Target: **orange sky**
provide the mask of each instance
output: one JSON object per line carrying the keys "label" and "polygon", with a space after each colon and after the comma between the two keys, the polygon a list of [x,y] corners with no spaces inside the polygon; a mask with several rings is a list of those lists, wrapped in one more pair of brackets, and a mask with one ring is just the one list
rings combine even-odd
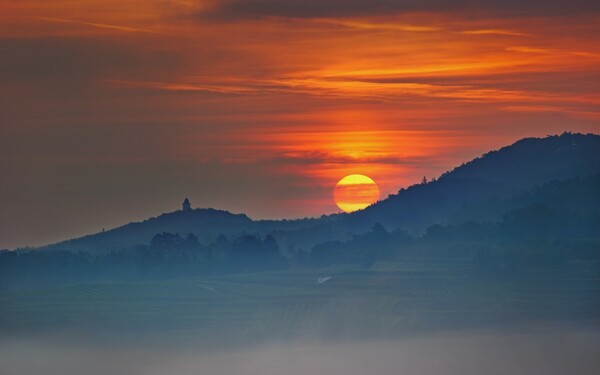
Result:
{"label": "orange sky", "polygon": [[427,176],[434,177],[456,165],[525,136],[542,136],[566,131],[596,132],[600,131],[600,11],[594,1],[534,1],[525,6],[515,1],[419,1],[264,0],[152,1],[110,0],[0,1],[0,172],[7,178],[0,188],[0,248],[44,243],[176,209],[183,197],[189,196],[194,206],[223,208],[258,218],[303,217],[338,211],[332,199],[332,188],[343,175],[358,173],[368,175],[380,184],[382,198]]}

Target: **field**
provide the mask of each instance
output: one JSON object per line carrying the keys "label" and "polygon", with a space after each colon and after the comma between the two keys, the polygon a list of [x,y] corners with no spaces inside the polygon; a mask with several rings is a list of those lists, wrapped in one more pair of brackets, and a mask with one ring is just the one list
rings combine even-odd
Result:
{"label": "field", "polygon": [[[534,270],[516,275],[491,278],[472,274],[467,263],[459,261],[419,260],[376,263],[366,270],[353,266],[339,266],[321,269],[305,269],[148,282],[82,284],[52,288],[6,291],[0,294],[0,330],[7,335],[28,332],[92,332],[99,337],[127,336],[136,337],[141,334],[168,333],[174,337],[189,336],[210,343],[294,337],[318,337],[322,339],[369,338],[391,338],[422,331],[473,328],[490,328],[539,322],[597,323],[600,316],[600,279],[597,264],[574,264],[560,270]],[[321,284],[318,278],[331,278]]]}

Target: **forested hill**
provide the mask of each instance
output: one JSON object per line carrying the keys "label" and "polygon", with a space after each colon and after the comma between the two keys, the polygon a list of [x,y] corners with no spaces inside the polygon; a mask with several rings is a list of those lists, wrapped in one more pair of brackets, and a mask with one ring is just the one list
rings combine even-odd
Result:
{"label": "forested hill", "polygon": [[141,222],[133,222],[114,229],[58,243],[41,248],[47,250],[81,251],[95,253],[117,250],[139,244],[147,244],[154,235],[161,232],[182,233],[195,233],[201,240],[208,241],[213,240],[212,235],[215,229],[226,235],[246,231],[253,221],[244,214],[233,214],[226,211],[211,209],[196,209],[188,211],[177,211],[163,214],[157,217],[150,218]]}
{"label": "forested hill", "polygon": [[582,178],[600,173],[600,136],[592,134],[585,135],[564,133],[559,136],[551,136],[544,138],[526,138],[499,150],[490,152],[442,175],[439,179],[400,190],[398,194],[393,195],[362,211],[343,217],[342,221],[349,230],[362,231],[378,222],[389,228],[402,228],[419,232],[434,224],[451,224],[463,221],[483,221],[499,219],[501,215],[509,209],[507,205],[513,195],[523,193],[552,181],[560,181],[578,177]]}
{"label": "forested hill", "polygon": [[464,178],[485,180],[491,182],[515,187],[526,188],[553,180],[565,180],[576,176],[583,177],[596,173],[600,170],[600,136],[592,134],[585,135],[581,134],[563,133],[562,135],[543,138],[527,138],[520,140],[512,145],[493,151],[462,165],[443,175],[440,179],[457,179]]}
{"label": "forested hill", "polygon": [[[316,219],[271,221],[263,220],[255,221],[245,215],[210,209],[171,212],[140,222],[128,224],[115,229],[47,246],[40,249],[96,253],[103,253],[146,244],[158,233],[178,233],[182,235],[193,233],[201,243],[212,243],[222,234],[232,240],[246,233],[261,236],[273,234],[282,247],[308,250],[316,244],[331,240],[344,240],[356,234],[369,231],[375,223],[379,223],[389,230],[403,229],[417,235],[433,224],[452,225],[467,221],[481,222],[499,220],[509,210],[521,207],[514,197],[530,192],[536,187],[577,177],[582,178],[600,173],[600,136],[565,133],[561,135],[542,138],[527,138],[499,150],[490,152],[446,173],[436,180],[406,188],[364,210],[351,214],[332,215]],[[574,198],[578,206],[587,204]]]}
{"label": "forested hill", "polygon": [[208,208],[200,208],[187,211],[180,210],[159,215],[140,222],[133,222],[116,228],[38,248],[40,250],[81,252],[87,252],[92,254],[105,253],[129,248],[136,245],[148,244],[155,235],[161,233],[177,233],[184,235],[192,233],[203,243],[213,243],[221,234],[232,239],[246,233],[250,233],[263,235],[276,230],[295,230],[314,225],[319,219],[308,219],[288,221],[273,221],[269,220],[259,221],[252,220],[244,214],[235,214],[227,211]]}

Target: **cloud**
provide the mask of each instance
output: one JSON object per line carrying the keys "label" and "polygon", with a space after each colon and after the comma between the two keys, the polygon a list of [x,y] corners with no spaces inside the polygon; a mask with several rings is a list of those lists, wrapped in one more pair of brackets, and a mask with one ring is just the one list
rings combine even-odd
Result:
{"label": "cloud", "polygon": [[291,164],[302,165],[353,164],[375,163],[380,164],[403,165],[422,165],[431,162],[430,158],[422,156],[401,157],[393,155],[385,150],[368,150],[362,151],[353,156],[351,151],[346,154],[314,150],[297,151],[284,151],[273,159],[274,162],[287,165]]}
{"label": "cloud", "polygon": [[429,26],[395,23],[373,23],[345,20],[329,19],[324,19],[320,22],[352,28],[370,30],[398,31],[415,32],[429,32],[442,30],[442,28],[435,26]]}
{"label": "cloud", "polygon": [[41,17],[33,17],[36,19],[49,22],[62,23],[66,23],[75,24],[93,27],[97,28],[114,30],[124,32],[138,32],[156,34],[164,34],[158,31],[148,29],[132,27],[120,25],[101,23],[88,22],[76,20],[66,19],[61,18]]}
{"label": "cloud", "polygon": [[255,92],[256,90],[248,86],[221,84],[205,84],[182,82],[168,82],[146,81],[116,80],[107,80],[105,81],[108,85],[112,85],[118,87],[143,88],[159,90],[187,92],[205,92],[223,94],[250,94]]}
{"label": "cloud", "polygon": [[461,31],[462,34],[473,35],[493,35],[514,36],[520,37],[525,36],[531,36],[531,34],[524,33],[510,30],[496,29],[480,29],[476,30],[469,30]]}
{"label": "cloud", "polygon": [[594,0],[533,0],[525,3],[517,0],[496,0],[488,1],[464,0],[407,0],[403,1],[393,0],[373,0],[369,1],[359,0],[222,0],[216,2],[210,7],[203,10],[201,14],[211,17],[233,18],[262,17],[276,16],[305,18],[386,15],[394,13],[430,12],[437,13],[461,13],[465,12],[490,13],[495,15],[530,16],[576,14],[595,12],[600,11],[600,3]]}
{"label": "cloud", "polygon": [[26,82],[38,84],[45,82],[60,82],[62,86],[67,83],[82,82],[105,78],[109,79],[124,76],[131,78],[157,71],[169,71],[178,66],[179,59],[176,55],[162,51],[146,49],[140,46],[122,43],[109,42],[91,38],[70,38],[50,37],[28,38],[13,37],[15,38],[0,38],[0,80],[5,83],[21,83]]}

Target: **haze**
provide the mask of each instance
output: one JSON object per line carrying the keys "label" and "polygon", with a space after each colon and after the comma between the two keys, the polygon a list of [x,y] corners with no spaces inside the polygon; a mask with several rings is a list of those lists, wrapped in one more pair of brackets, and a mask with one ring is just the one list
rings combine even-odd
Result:
{"label": "haze", "polygon": [[224,375],[302,375],[306,374],[361,375],[368,373],[384,375],[411,374],[427,375],[530,374],[556,375],[569,373],[594,374],[600,363],[598,358],[600,339],[597,331],[552,326],[541,328],[504,332],[491,330],[438,333],[387,341],[370,341],[364,340],[326,342],[318,341],[286,341],[208,350],[191,342],[172,342],[168,345],[149,345],[146,340],[133,345],[122,347],[115,343],[101,344],[60,339],[53,337],[0,341],[0,372],[7,374],[27,374],[44,373],[49,375],[106,374],[122,375],[197,374]]}

